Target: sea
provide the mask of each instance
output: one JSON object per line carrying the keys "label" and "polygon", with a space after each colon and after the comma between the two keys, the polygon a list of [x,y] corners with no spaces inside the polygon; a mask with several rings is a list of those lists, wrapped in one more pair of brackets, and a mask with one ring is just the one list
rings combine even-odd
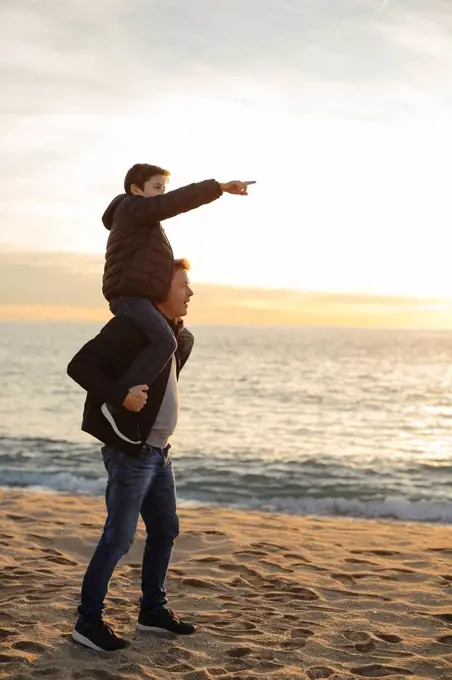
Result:
{"label": "sea", "polygon": [[[351,517],[452,524],[452,332],[432,331],[270,327],[200,326],[191,328],[195,336],[194,353],[180,377],[180,419],[172,446],[180,507],[221,506],[300,515]],[[66,374],[66,365],[78,349],[99,331],[99,323],[0,322],[0,487],[99,496],[104,494],[106,478],[98,442],[80,430],[84,393]]]}

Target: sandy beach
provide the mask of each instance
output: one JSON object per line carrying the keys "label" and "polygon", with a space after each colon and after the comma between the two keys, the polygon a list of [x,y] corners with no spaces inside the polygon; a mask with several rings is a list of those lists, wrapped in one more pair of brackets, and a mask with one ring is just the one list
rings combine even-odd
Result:
{"label": "sandy beach", "polygon": [[135,631],[144,530],[140,525],[134,547],[120,565],[112,581],[106,616],[118,632],[132,641],[129,648],[118,653],[98,654],[76,645],[70,637],[82,574],[99,534],[104,515],[103,499],[9,491],[0,493],[2,524],[0,531],[0,679],[103,680],[180,678],[186,680],[274,678],[289,679],[412,678],[452,678],[452,528],[422,525],[291,517],[213,509],[181,510],[181,530],[168,579],[169,603],[177,612],[196,621],[198,632],[191,637],[157,636]]}

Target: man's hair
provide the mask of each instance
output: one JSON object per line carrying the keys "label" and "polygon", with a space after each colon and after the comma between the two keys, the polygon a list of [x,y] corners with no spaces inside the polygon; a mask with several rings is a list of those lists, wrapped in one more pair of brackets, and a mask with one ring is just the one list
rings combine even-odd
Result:
{"label": "man's hair", "polygon": [[157,175],[161,175],[165,177],[169,177],[171,172],[158,166],[146,164],[136,164],[130,168],[126,174],[124,181],[124,189],[127,194],[131,195],[131,186],[134,184],[143,190],[146,182],[153,177]]}
{"label": "man's hair", "polygon": [[174,270],[175,272],[182,269],[186,271],[189,271],[191,267],[189,261],[184,258],[174,259]]}

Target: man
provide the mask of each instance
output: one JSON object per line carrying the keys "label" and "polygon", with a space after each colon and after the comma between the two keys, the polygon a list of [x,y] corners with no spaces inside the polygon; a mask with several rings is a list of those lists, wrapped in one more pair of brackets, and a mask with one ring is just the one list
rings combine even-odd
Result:
{"label": "man", "polygon": [[[110,579],[118,562],[128,551],[133,543],[139,514],[143,519],[147,534],[142,567],[142,593],[138,624],[139,630],[168,631],[178,634],[192,634],[195,630],[193,624],[182,621],[167,607],[165,580],[174,541],[179,531],[169,440],[176,427],[178,412],[178,376],[192,349],[193,337],[183,326],[181,318],[186,315],[192,293],[187,273],[189,266],[186,260],[175,260],[172,283],[166,299],[156,305],[177,339],[176,353],[147,391],[147,385],[134,386],[124,394],[117,386],[118,380],[127,370],[147,343],[147,339],[129,317],[120,316],[112,318],[95,338],[90,341],[77,353],[68,366],[68,375],[87,391],[82,424],[82,429],[103,442],[102,455],[108,475],[106,494],[107,517],[102,536],[92,557],[83,581],[78,619],[72,634],[73,640],[97,651],[111,651],[125,648],[129,643],[115,634],[111,627],[102,620],[102,613]],[[101,413],[101,405],[105,402],[134,411],[142,441],[139,445],[127,442],[110,427]]]}

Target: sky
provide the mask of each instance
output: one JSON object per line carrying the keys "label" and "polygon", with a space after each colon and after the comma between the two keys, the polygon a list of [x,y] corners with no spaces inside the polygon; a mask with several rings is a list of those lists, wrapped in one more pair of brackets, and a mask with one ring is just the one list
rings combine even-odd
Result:
{"label": "sky", "polygon": [[[251,325],[329,326],[339,327],[452,329],[452,300],[418,299],[405,296],[396,296],[273,289],[258,287],[245,287],[197,282],[192,284],[194,295],[190,302],[187,324],[228,325],[232,324]],[[3,284],[0,288],[0,320],[27,321],[106,322],[111,316],[100,290],[99,281],[103,258],[99,255],[25,252],[11,249],[0,253],[0,268]]]}
{"label": "sky", "polygon": [[112,197],[121,192],[124,173],[135,162],[155,163],[172,170],[171,188],[207,178],[257,180],[248,198],[227,196],[206,207],[164,223],[177,256],[185,256],[192,262],[192,281],[204,284],[363,294],[452,299],[450,165],[452,152],[452,4],[449,0],[230,0],[155,0],[2,0],[0,11],[0,252],[53,253],[102,256],[108,235],[99,218]]}

